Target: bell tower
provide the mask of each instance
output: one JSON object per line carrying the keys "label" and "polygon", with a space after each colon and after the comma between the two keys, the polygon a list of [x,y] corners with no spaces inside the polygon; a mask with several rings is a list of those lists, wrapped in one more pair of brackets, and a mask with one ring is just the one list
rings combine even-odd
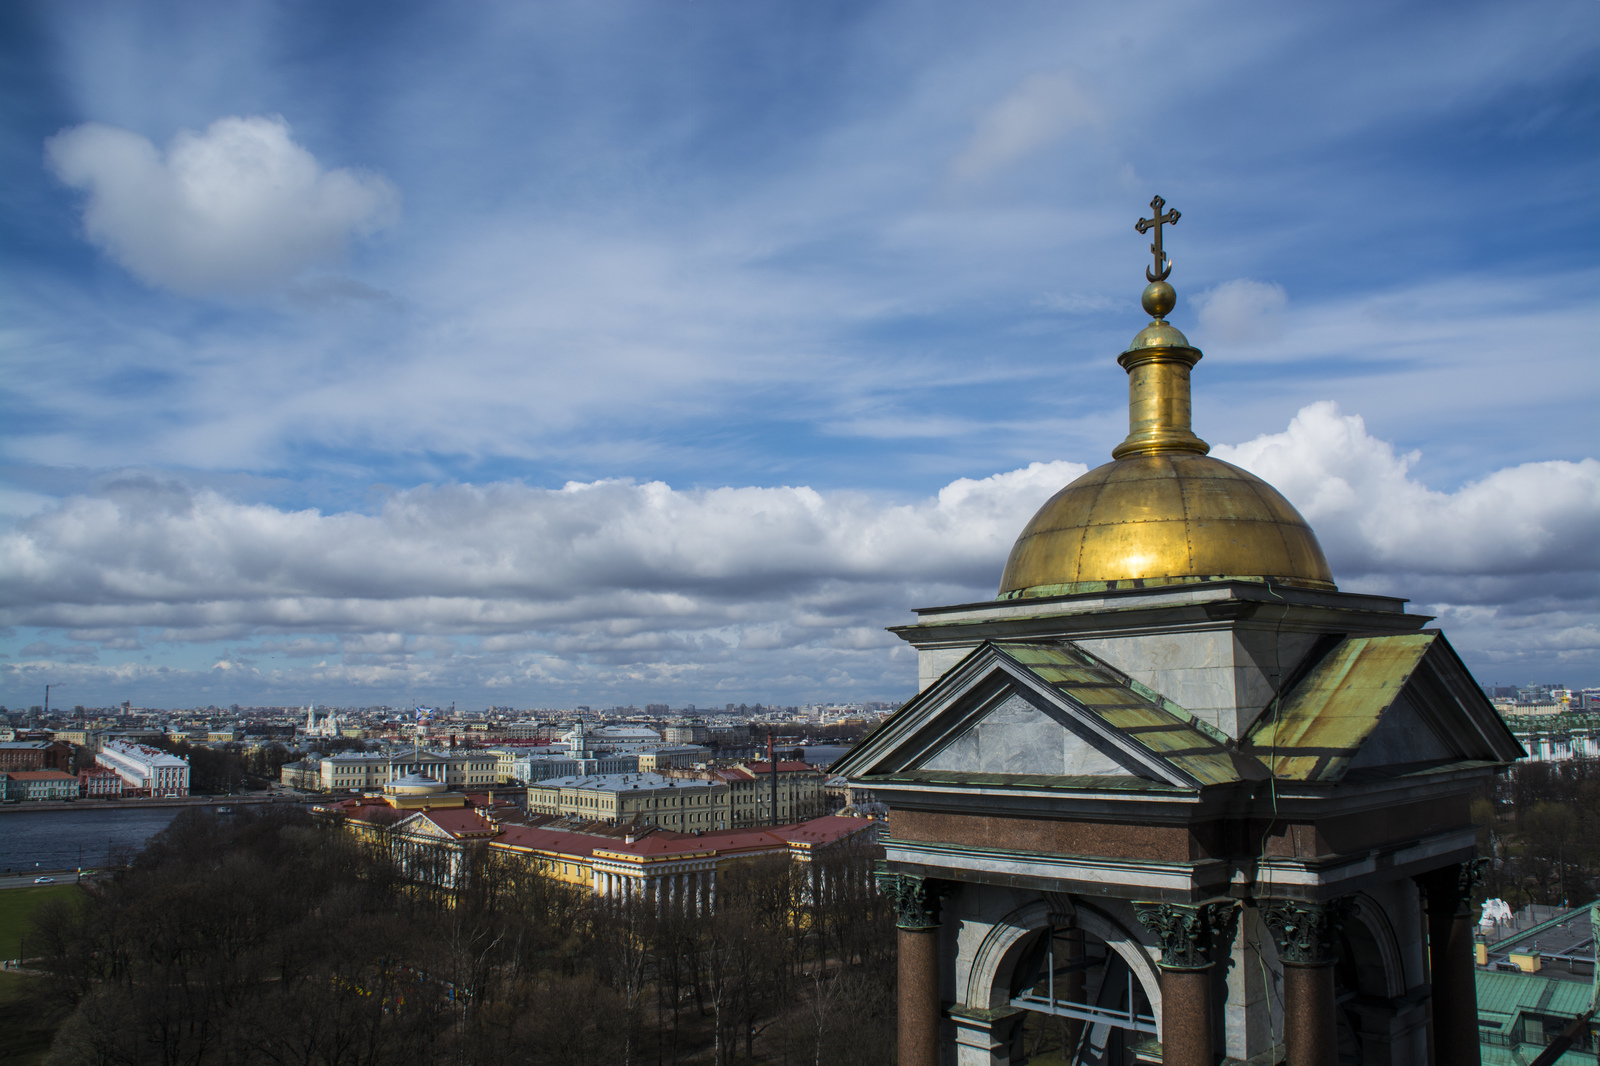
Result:
{"label": "bell tower", "polygon": [[1137,229],[1155,233],[1142,306],[1151,319],[1117,360],[1129,377],[1129,434],[1107,462],[1060,490],[1020,532],[992,601],[918,610],[916,623],[892,630],[918,650],[920,692],[834,768],[887,802],[891,812],[881,885],[898,907],[901,1066],[990,1066],[1021,1061],[1024,1026],[1051,1027],[1068,1063],[1286,1063],[1290,1065],[1479,1063],[1468,900],[1478,870],[1469,802],[1479,786],[1524,753],[1442,635],[1396,598],[1339,592],[1314,532],[1287,499],[1255,475],[1212,457],[1191,426],[1191,374],[1202,355],[1167,318],[1177,306],[1161,232],[1182,217],[1158,196]]}

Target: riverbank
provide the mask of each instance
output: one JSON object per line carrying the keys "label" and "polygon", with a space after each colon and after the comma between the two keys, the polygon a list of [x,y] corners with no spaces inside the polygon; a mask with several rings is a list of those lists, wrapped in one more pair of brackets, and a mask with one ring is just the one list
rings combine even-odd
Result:
{"label": "riverbank", "polygon": [[314,796],[306,798],[259,794],[240,796],[195,796],[172,798],[142,798],[109,800],[84,798],[70,801],[29,801],[1,806],[0,813],[85,812],[142,809],[171,809],[178,810],[190,807],[232,806],[316,802]]}

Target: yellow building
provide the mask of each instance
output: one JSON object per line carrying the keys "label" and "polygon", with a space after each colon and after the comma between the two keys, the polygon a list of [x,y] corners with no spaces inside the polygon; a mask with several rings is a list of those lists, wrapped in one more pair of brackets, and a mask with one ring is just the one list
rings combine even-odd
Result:
{"label": "yellow building", "polygon": [[528,786],[528,813],[580,817],[594,821],[648,825],[688,833],[719,830],[730,828],[729,788],[725,782],[689,777],[668,777],[651,773],[637,773],[555,778]]}
{"label": "yellow building", "polygon": [[[730,827],[754,826],[795,822],[820,815],[826,806],[824,791],[824,775],[820,769],[803,762],[779,761],[775,783],[770,762],[749,762],[702,772],[714,780],[721,780],[730,787]],[[776,785],[776,809],[774,813],[774,785]]]}

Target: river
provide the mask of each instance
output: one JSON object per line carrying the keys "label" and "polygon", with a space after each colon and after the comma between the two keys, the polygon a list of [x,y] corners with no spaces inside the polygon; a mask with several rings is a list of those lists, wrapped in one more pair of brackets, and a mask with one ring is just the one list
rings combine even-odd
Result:
{"label": "river", "polygon": [[[0,872],[8,873],[32,870],[69,870],[81,866],[92,869],[105,865],[114,850],[124,850],[130,855],[139,851],[150,837],[166,827],[183,808],[164,807],[109,810],[30,812],[0,811]],[[804,747],[804,761],[824,768],[850,750],[848,745],[816,745]]]}
{"label": "river", "polygon": [[824,767],[835,761],[851,749],[849,745],[813,745],[803,747],[803,755],[804,761],[810,764]]}
{"label": "river", "polygon": [[0,812],[0,869],[7,873],[30,870],[66,870],[78,867],[95,868],[104,865],[114,850],[124,850],[129,854],[138,852],[149,838],[170,824],[183,807],[163,807],[114,810],[31,812]]}

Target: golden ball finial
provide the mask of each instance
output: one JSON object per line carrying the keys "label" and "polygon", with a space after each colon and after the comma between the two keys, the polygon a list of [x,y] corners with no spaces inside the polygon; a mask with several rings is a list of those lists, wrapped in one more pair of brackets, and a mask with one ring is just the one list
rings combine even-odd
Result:
{"label": "golden ball finial", "polygon": [[1143,290],[1141,301],[1144,310],[1155,319],[1162,319],[1174,309],[1176,301],[1176,293],[1172,286],[1164,281],[1154,281]]}

